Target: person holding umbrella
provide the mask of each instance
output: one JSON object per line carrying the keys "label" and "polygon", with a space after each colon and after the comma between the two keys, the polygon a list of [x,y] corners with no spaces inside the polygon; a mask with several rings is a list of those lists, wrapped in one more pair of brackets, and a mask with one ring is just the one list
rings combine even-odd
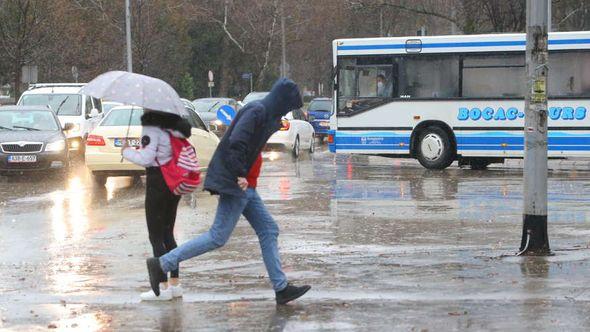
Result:
{"label": "person holding umbrella", "polygon": [[279,253],[277,239],[279,231],[277,224],[267,210],[256,190],[256,184],[262,162],[261,152],[270,136],[281,128],[281,118],[291,111],[302,107],[302,100],[299,89],[295,83],[288,79],[280,79],[274,85],[269,95],[261,101],[254,101],[244,106],[237,115],[223,137],[211,160],[205,182],[205,190],[220,196],[213,224],[209,230],[162,256],[146,259],[150,281],[154,294],[162,296],[161,283],[166,280],[166,273],[176,270],[180,262],[223,246],[228,240],[241,215],[245,217],[257,234],[262,252],[262,257],[275,292],[277,304],[285,304],[304,295],[311,287],[307,285],[297,286],[289,283],[282,269]]}
{"label": "person holding umbrella", "polygon": [[[191,124],[181,116],[184,111],[184,106],[173,88],[163,81],[147,76],[125,72],[108,72],[98,77],[83,88],[84,93],[91,96],[143,107],[144,113],[141,119],[142,127],[141,147],[137,149],[128,147],[125,143],[121,151],[122,157],[131,162],[146,168],[146,185],[145,208],[148,233],[154,256],[159,257],[177,247],[173,233],[180,196],[173,193],[165,181],[162,171],[161,166],[167,164],[172,158],[171,135],[178,138],[185,139],[191,136]],[[175,297],[182,297],[182,290],[179,280],[179,269],[170,270],[170,280],[165,275],[159,286],[161,290],[157,296],[152,290],[140,294],[140,298],[145,301],[156,300],[170,300]]]}

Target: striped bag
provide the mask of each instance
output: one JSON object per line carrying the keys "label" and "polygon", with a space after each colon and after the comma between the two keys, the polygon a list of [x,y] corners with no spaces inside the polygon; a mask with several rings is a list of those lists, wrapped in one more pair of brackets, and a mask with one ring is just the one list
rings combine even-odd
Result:
{"label": "striped bag", "polygon": [[170,139],[172,151],[172,157],[170,161],[164,165],[160,166],[164,179],[171,192],[178,196],[188,194],[194,192],[200,183],[200,170],[195,149],[187,139],[178,138],[170,134]]}

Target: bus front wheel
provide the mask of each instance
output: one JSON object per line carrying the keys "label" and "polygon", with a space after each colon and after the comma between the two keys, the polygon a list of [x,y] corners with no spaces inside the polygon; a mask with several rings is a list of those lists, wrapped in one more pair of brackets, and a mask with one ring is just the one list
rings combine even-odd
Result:
{"label": "bus front wheel", "polygon": [[455,155],[451,140],[447,131],[437,126],[429,126],[420,133],[417,144],[417,158],[421,165],[428,169],[446,169],[454,160]]}

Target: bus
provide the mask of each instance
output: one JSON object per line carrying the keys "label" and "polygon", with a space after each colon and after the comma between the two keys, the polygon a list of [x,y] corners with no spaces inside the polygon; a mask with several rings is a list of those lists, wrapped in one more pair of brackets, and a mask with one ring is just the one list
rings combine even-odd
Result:
{"label": "bus", "polygon": [[[333,104],[328,141],[331,153],[358,154],[416,158],[427,169],[444,169],[456,161],[460,165],[482,170],[492,163],[501,163],[507,158],[523,158],[524,143],[524,96],[526,88],[525,54],[526,34],[491,34],[483,35],[425,36],[380,38],[340,39],[333,42],[334,81]],[[548,157],[553,158],[590,157],[590,31],[549,33],[548,89]]]}

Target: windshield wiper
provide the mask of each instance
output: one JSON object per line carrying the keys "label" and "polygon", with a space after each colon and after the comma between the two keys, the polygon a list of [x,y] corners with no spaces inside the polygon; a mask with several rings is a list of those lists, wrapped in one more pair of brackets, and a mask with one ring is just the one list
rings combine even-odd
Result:
{"label": "windshield wiper", "polygon": [[71,96],[67,96],[59,105],[57,109],[56,110],[56,115],[59,115],[59,112],[61,108],[70,97]]}
{"label": "windshield wiper", "polygon": [[0,129],[9,130],[15,130],[13,128],[2,126],[0,126]]}
{"label": "windshield wiper", "polygon": [[204,113],[207,113],[211,111],[214,107],[220,103],[219,101],[215,103]]}
{"label": "windshield wiper", "polygon": [[40,129],[30,127],[22,126],[13,126],[13,128],[22,129],[34,131],[40,131]]}

